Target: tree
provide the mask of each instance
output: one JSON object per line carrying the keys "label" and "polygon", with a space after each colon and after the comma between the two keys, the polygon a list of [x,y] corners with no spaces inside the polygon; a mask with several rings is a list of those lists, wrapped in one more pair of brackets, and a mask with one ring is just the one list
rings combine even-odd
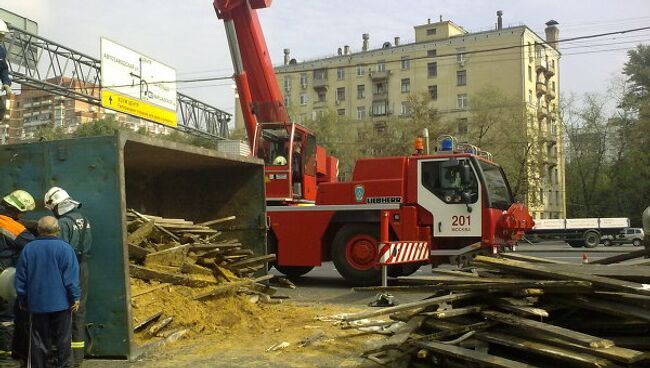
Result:
{"label": "tree", "polygon": [[529,126],[536,123],[535,117],[531,115],[525,103],[516,97],[507,95],[502,91],[493,86],[487,86],[474,95],[470,96],[471,108],[467,123],[467,132],[461,131],[461,138],[493,154],[493,160],[503,168],[509,181],[514,195],[523,198],[528,197],[528,204],[538,204],[539,198],[531,192],[531,188],[536,187],[540,184],[542,164],[539,159],[543,143],[547,137],[530,134]]}

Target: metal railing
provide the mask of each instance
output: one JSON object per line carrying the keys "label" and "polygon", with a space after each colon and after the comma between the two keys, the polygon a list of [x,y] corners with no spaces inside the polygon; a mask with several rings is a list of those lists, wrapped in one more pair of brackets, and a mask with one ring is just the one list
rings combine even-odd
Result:
{"label": "metal railing", "polygon": [[[3,42],[7,50],[10,73],[14,82],[18,84],[47,92],[56,95],[86,102],[94,105],[101,106],[101,64],[100,60],[34,34],[9,26],[11,32]],[[177,92],[177,112],[178,128],[192,134],[217,139],[224,139],[229,137],[228,123],[233,115],[183,94]]]}

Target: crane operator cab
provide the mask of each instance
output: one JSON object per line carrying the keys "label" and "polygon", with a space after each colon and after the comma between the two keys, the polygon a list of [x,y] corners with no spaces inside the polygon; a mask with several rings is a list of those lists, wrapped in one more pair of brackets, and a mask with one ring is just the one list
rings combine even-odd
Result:
{"label": "crane operator cab", "polygon": [[316,187],[316,148],[315,137],[298,124],[280,124],[260,124],[258,140],[256,144],[257,156],[263,159],[266,165],[265,178],[267,196],[269,200],[279,202],[299,201],[310,202],[315,201]]}

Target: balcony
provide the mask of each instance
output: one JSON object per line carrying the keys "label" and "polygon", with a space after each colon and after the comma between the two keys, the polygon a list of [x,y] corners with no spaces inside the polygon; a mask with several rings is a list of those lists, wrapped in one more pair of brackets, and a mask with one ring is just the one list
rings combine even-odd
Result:
{"label": "balcony", "polygon": [[546,78],[548,79],[550,78],[556,74],[555,67],[553,64],[548,64],[546,69],[544,72]]}
{"label": "balcony", "polygon": [[545,83],[543,82],[539,82],[539,80],[536,84],[536,93],[539,98],[541,96],[547,93],[547,87]]}
{"label": "balcony", "polygon": [[388,99],[388,95],[387,91],[383,90],[385,91],[378,91],[373,93],[373,101],[379,101],[386,100]]}
{"label": "balcony", "polygon": [[384,80],[388,78],[390,74],[390,71],[385,70],[383,71],[372,71],[369,75],[372,80]]}
{"label": "balcony", "polygon": [[537,118],[538,120],[542,120],[547,117],[548,117],[548,114],[546,108],[543,108],[541,107],[537,109]]}
{"label": "balcony", "polygon": [[546,72],[548,65],[547,61],[545,57],[543,57],[539,56],[535,58],[535,71],[539,73]]}
{"label": "balcony", "polygon": [[316,89],[328,89],[329,85],[328,84],[328,80],[325,78],[319,78],[313,80],[313,88]]}
{"label": "balcony", "polygon": [[326,107],[327,105],[327,100],[325,99],[321,100],[315,100],[313,104],[314,108]]}
{"label": "balcony", "polygon": [[547,101],[548,101],[552,100],[556,98],[556,93],[552,89],[548,89],[548,91],[546,93],[546,97]]}

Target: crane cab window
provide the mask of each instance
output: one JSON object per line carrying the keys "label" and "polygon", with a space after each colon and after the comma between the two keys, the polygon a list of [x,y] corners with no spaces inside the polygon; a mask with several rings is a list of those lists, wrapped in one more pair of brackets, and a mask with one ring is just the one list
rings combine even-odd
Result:
{"label": "crane cab window", "polygon": [[257,151],[258,157],[262,158],[266,165],[280,166],[284,166],[288,164],[289,155],[288,157],[289,134],[288,130],[284,128],[266,128],[261,131],[260,139]]}
{"label": "crane cab window", "polygon": [[[475,203],[478,199],[478,183],[474,172],[466,159],[452,159],[441,161],[427,161],[422,163],[421,184],[428,190],[445,203],[451,204],[462,203]],[[464,193],[469,196],[469,202],[462,197]]]}

